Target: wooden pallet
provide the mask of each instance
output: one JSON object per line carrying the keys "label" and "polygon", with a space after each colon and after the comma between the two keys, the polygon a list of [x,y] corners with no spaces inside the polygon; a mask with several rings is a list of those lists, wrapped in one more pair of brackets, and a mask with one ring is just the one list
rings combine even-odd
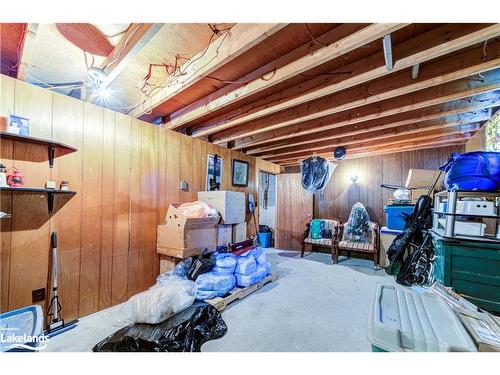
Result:
{"label": "wooden pallet", "polygon": [[237,300],[242,299],[246,297],[252,293],[262,288],[266,284],[270,282],[275,281],[278,277],[276,273],[271,274],[260,281],[247,287],[242,288],[240,287],[236,287],[230,291],[228,295],[224,297],[217,297],[209,300],[205,300],[205,302],[215,307],[220,311],[224,310],[227,306],[229,304]]}

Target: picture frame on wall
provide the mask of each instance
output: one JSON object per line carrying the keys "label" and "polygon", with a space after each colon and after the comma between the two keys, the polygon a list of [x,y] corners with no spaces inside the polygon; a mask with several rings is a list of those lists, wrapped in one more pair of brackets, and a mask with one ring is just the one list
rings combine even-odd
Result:
{"label": "picture frame on wall", "polygon": [[8,119],[6,132],[19,135],[28,136],[30,135],[29,126],[29,119],[19,116],[13,114],[9,114]]}
{"label": "picture frame on wall", "polygon": [[232,185],[239,187],[248,187],[249,166],[248,162],[236,159],[232,159]]}
{"label": "picture frame on wall", "polygon": [[[216,164],[214,167],[215,155],[210,154],[207,159],[207,163],[206,184],[206,191],[211,191],[211,185],[216,184],[220,188],[222,181],[222,170],[223,160],[218,154]],[[210,181],[215,177],[215,181]],[[215,167],[215,173],[213,172]]]}

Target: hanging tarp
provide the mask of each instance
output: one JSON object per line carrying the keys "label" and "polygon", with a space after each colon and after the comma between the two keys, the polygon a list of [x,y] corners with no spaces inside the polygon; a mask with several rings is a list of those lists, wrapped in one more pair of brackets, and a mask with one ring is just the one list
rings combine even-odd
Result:
{"label": "hanging tarp", "polygon": [[313,156],[302,161],[300,165],[301,173],[301,181],[303,188],[314,193],[320,193],[323,191],[331,177],[336,167],[336,165],[321,157],[317,156]]}

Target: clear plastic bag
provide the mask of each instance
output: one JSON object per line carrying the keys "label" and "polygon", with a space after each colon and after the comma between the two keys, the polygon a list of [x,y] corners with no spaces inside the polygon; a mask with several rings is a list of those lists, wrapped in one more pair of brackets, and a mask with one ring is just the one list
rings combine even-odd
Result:
{"label": "clear plastic bag", "polygon": [[126,324],[139,323],[157,324],[182,311],[192,305],[195,299],[197,290],[197,286],[194,282],[174,276],[164,276],[158,284],[143,292],[135,295],[125,302],[121,309],[122,323]]}
{"label": "clear plastic bag", "polygon": [[243,287],[247,287],[260,281],[267,276],[267,269],[263,264],[262,266],[258,266],[254,272],[248,275],[240,274],[235,274],[236,278],[236,282],[238,286]]}
{"label": "clear plastic bag", "polygon": [[209,290],[220,291],[226,293],[234,287],[235,283],[235,278],[233,274],[221,274],[210,271],[212,272],[205,273],[201,275],[197,278],[196,283],[198,287],[198,290]]}
{"label": "clear plastic bag", "polygon": [[235,273],[245,275],[249,275],[255,272],[256,268],[256,262],[251,252],[250,252],[243,255],[241,255],[236,258],[237,262],[236,268],[235,269]]}
{"label": "clear plastic bag", "polygon": [[343,239],[347,241],[356,242],[370,242],[370,232],[369,223],[370,221],[368,213],[362,203],[358,202],[353,205],[348,221],[345,226],[343,235]]}

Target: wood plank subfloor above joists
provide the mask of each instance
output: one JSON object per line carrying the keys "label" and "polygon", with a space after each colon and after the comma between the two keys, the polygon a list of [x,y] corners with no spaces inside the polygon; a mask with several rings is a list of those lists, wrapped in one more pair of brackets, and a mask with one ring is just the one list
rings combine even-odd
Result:
{"label": "wood plank subfloor above joists", "polygon": [[314,51],[307,55],[282,67],[275,70],[272,78],[265,80],[258,78],[248,83],[244,86],[216,99],[205,105],[183,114],[169,121],[166,125],[169,129],[176,129],[228,105],[245,98],[260,92],[265,89],[291,78],[295,76],[354,50],[364,45],[381,38],[385,35],[400,29],[408,24],[371,24],[329,45]]}
{"label": "wood plank subfloor above joists", "polygon": [[[367,82],[411,67],[416,64],[431,60],[498,36],[500,35],[500,25],[492,24],[484,25],[474,24],[462,25],[448,24],[397,45],[393,49],[395,62],[394,67],[391,71],[386,70],[383,54],[379,52],[341,68],[350,72],[347,78],[339,81],[338,77],[327,84],[298,95],[280,99],[275,103],[265,104],[247,114],[226,120],[220,118],[221,122],[209,128],[194,132],[194,136],[201,137],[209,135],[214,143],[222,143],[239,138],[246,132],[224,133],[223,131],[242,124],[246,125],[238,130],[245,129],[247,122],[312,101],[317,99]],[[206,109],[214,110],[224,104],[223,98],[219,98],[219,102],[213,101],[200,108],[199,112]],[[174,119],[169,123],[173,124],[177,121],[185,123],[182,119]],[[437,80],[434,84],[438,84]]]}
{"label": "wood plank subfloor above joists", "polygon": [[390,75],[386,78],[348,89],[302,105],[286,111],[270,115],[239,127],[235,127],[214,135],[212,139],[215,143],[246,137],[295,124],[348,110],[352,110],[371,103],[375,103],[446,83],[463,78],[473,76],[482,79],[476,75],[500,67],[500,41],[491,45],[488,61],[482,62],[483,46],[473,49],[457,56],[451,56],[431,62],[421,67],[418,79],[414,80],[407,70]]}
{"label": "wood plank subfloor above joists", "polygon": [[223,35],[209,45],[205,50],[200,52],[180,67],[178,74],[171,76],[167,81],[163,83],[163,88],[152,96],[144,105],[137,108],[131,113],[132,116],[139,117],[143,114],[148,112],[190,87],[203,78],[209,75],[224,65],[228,63],[286,26],[287,24],[269,23],[267,24],[238,24],[231,28],[227,35]]}

